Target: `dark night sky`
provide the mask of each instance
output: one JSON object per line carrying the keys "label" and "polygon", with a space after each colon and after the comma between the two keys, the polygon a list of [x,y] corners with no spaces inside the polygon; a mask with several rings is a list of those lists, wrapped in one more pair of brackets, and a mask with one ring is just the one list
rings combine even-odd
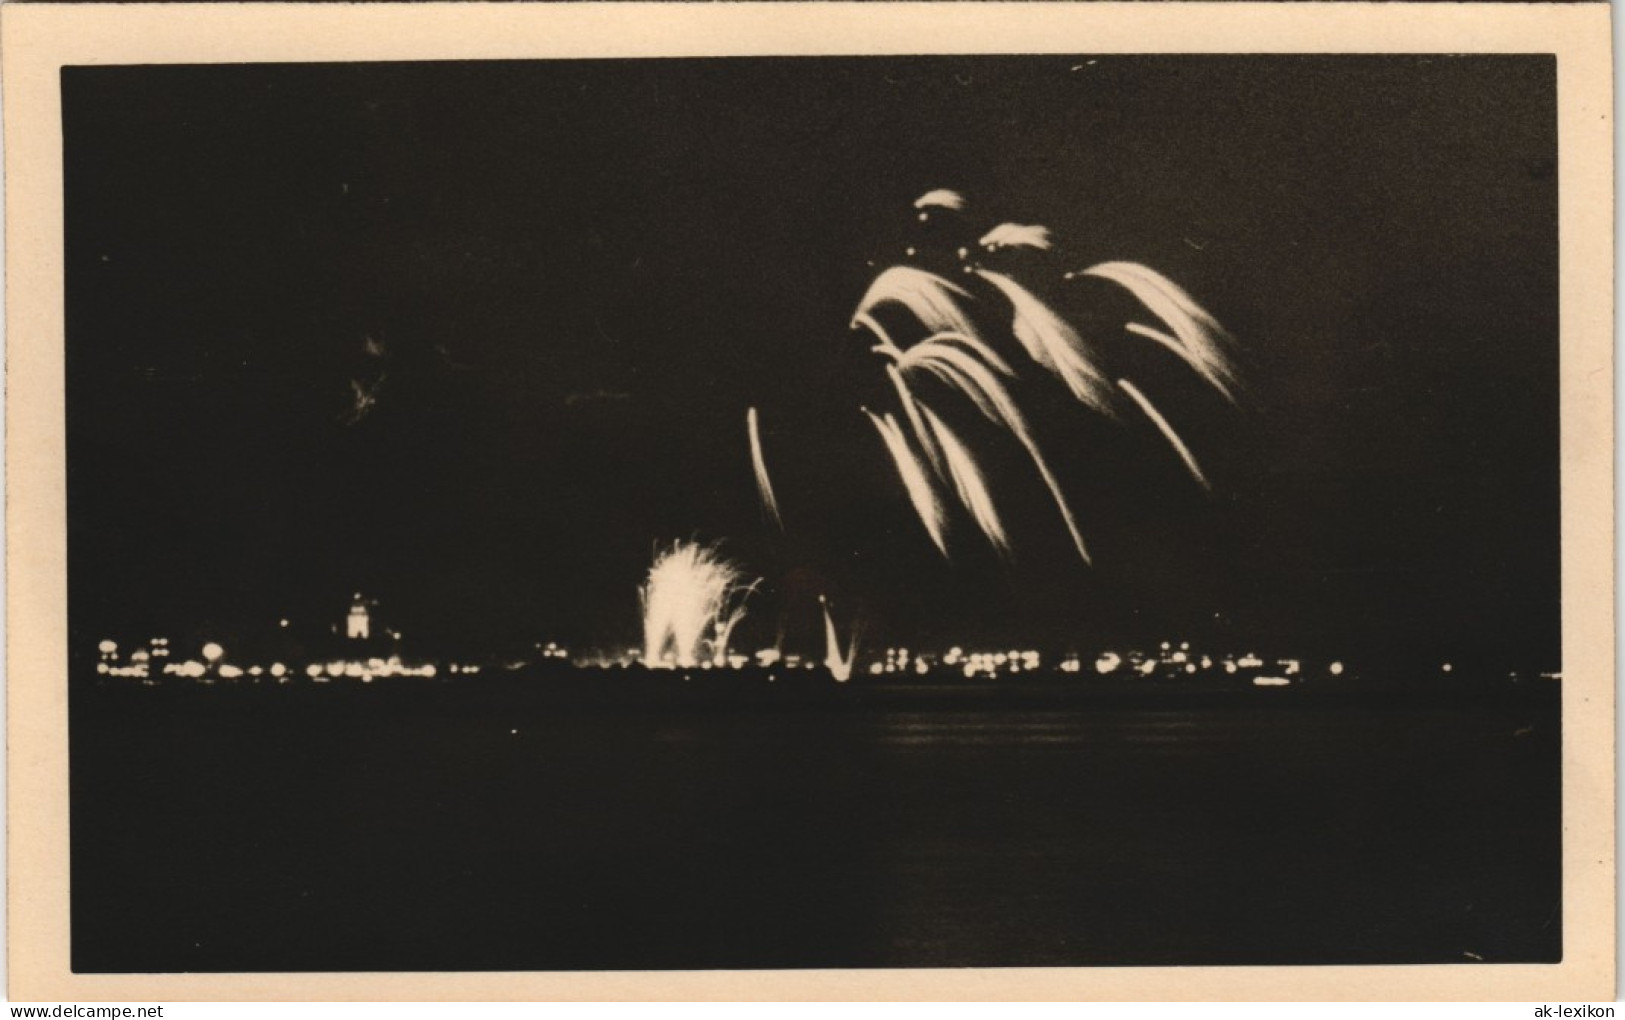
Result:
{"label": "dark night sky", "polygon": [[[1547,57],[1077,57],[1065,58],[793,59],[92,68],[65,70],[70,621],[78,644],[101,634],[243,632],[289,615],[306,625],[336,618],[358,588],[411,636],[484,648],[548,638],[622,644],[636,635],[636,587],[657,541],[712,538],[766,582],[744,641],[809,627],[816,592],[864,614],[872,640],[931,643],[963,634],[1084,642],[1182,634],[1376,659],[1447,655],[1545,667],[1559,655],[1555,64]],[[1229,410],[1165,364],[1142,376],[1216,483],[1202,499],[1153,440],[1034,393],[1031,410],[1094,545],[1096,568],[1081,566],[1016,449],[987,436],[986,459],[1012,525],[1017,561],[1001,566],[961,527],[954,565],[935,557],[858,405],[885,399],[879,364],[845,324],[877,261],[950,240],[920,234],[909,203],[939,186],[965,192],[975,225],[1010,220],[1051,226],[1059,252],[1024,268],[1036,281],[1111,258],[1147,262],[1189,289],[1239,338],[1248,389],[1241,410]],[[755,404],[788,534],[766,528],[756,501],[743,426]],[[1091,331],[1118,327],[1129,308],[1107,291],[1050,289],[1059,308]],[[377,404],[353,421],[352,379],[376,385]]]}

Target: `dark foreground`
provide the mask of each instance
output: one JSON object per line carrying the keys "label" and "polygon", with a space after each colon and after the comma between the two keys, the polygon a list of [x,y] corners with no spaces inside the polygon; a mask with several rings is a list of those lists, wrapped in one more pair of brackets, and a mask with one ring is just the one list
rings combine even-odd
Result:
{"label": "dark foreground", "polygon": [[1554,682],[1532,692],[1328,698],[976,699],[634,705],[560,702],[513,688],[77,689],[71,723],[73,962],[78,972],[746,968],[1059,965],[1288,964],[1551,961],[1561,957],[1559,703]]}

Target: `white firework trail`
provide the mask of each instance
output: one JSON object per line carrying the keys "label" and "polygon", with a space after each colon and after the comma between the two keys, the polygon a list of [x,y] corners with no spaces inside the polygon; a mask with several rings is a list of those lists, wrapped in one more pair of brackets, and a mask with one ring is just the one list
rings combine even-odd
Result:
{"label": "white firework trail", "polygon": [[1043,226],[1002,223],[995,227],[980,239],[978,243],[984,248],[991,251],[1006,247],[1020,247],[1038,250],[1050,250],[1052,246],[1049,228]]}
{"label": "white firework trail", "polygon": [[[1236,384],[1236,374],[1224,347],[1232,340],[1222,326],[1181,288],[1156,271],[1137,263],[1127,262],[1110,262],[1093,266],[1078,273],[1067,273],[1067,278],[1086,275],[1108,280],[1125,288],[1168,326],[1177,342],[1176,352],[1233,405],[1237,401],[1232,389]],[[1132,331],[1144,336],[1148,335],[1144,327]],[[1165,337],[1151,336],[1162,343]]]}
{"label": "white firework trail", "polygon": [[958,192],[948,189],[936,189],[926,193],[915,200],[913,204],[916,209],[923,210],[931,208],[943,208],[955,211],[963,210],[965,203],[963,196]]}
{"label": "white firework trail", "polygon": [[944,468],[942,451],[933,434],[928,430],[922,415],[922,409],[895,363],[885,367],[887,374],[897,392],[900,403],[923,453],[933,469],[940,477]]}
{"label": "white firework trail", "polygon": [[1013,311],[1012,332],[1032,360],[1059,377],[1077,399],[1093,410],[1108,416],[1112,415],[1109,382],[1095,365],[1093,354],[1078,333],[1032,293],[1004,274],[986,270],[977,270],[977,274],[998,288],[1011,303]]}
{"label": "white firework trail", "polygon": [[864,407],[863,412],[874,424],[894,461],[907,493],[922,523],[939,552],[946,556],[944,512],[930,479],[892,415],[878,416]]}
{"label": "white firework trail", "polygon": [[908,353],[895,349],[885,352],[897,365],[908,361],[908,354],[923,348],[931,349],[931,345],[955,345],[963,347],[978,358],[989,367],[1008,377],[1014,377],[1014,371],[1005,359],[977,335],[951,332],[935,333],[912,347]]}
{"label": "white firework trail", "polygon": [[1190,360],[1190,354],[1177,339],[1161,331],[1140,323],[1130,322],[1125,325],[1125,331],[1149,339],[1161,345],[1189,364]]}
{"label": "white firework trail", "polygon": [[[714,635],[711,652],[711,662],[718,667],[726,663],[732,632],[745,615],[742,601],[724,616],[719,616],[714,624]],[[755,582],[743,590],[746,595],[755,590]]]}
{"label": "white firework trail", "polygon": [[753,405],[747,412],[747,424],[753,468],[759,495],[764,511],[782,532],[784,528],[775,494],[766,467],[760,437],[758,415],[757,409]]}
{"label": "white firework trail", "polygon": [[851,328],[867,327],[881,342],[881,349],[894,355],[900,352],[874,314],[877,309],[889,304],[899,305],[914,315],[928,333],[951,332],[975,335],[974,328],[960,308],[956,298],[971,299],[970,293],[952,282],[934,273],[908,266],[893,266],[881,273],[871,284],[860,301],[851,323]]}
{"label": "white firework trail", "polygon": [[1057,480],[1051,471],[1024,417],[1013,399],[991,370],[963,351],[943,344],[923,343],[907,351],[902,368],[926,370],[966,396],[984,416],[1010,433],[1025,449],[1056,504],[1080,557],[1088,564],[1092,560],[1073,513]]}
{"label": "white firework trail", "polygon": [[837,683],[847,683],[852,675],[856,651],[857,637],[855,627],[844,653],[841,647],[836,627],[826,599],[821,596],[820,601],[825,625],[826,653],[824,663]]}
{"label": "white firework trail", "polygon": [[1205,491],[1212,488],[1189,449],[1162,415],[1139,389],[1126,379],[1118,379],[1118,385],[1142,410],[1169,442],[1183,461],[1195,480]]}
{"label": "white firework trail", "polygon": [[714,549],[691,542],[676,542],[667,550],[658,554],[640,591],[644,617],[644,665],[651,668],[666,666],[690,667],[707,658],[713,661],[726,654],[728,637],[744,615],[744,604],[756,583],[742,584],[743,575],[735,565],[719,557]]}
{"label": "white firework trail", "polygon": [[928,408],[923,408],[924,413],[962,503],[970,512],[983,534],[1001,555],[1009,556],[1010,543],[987,488],[985,480],[974,458],[957,437],[939,417]]}

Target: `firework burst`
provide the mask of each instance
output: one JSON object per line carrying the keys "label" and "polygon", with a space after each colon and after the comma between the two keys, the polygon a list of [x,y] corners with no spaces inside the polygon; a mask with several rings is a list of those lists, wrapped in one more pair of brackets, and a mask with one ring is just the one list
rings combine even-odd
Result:
{"label": "firework burst", "polygon": [[745,583],[741,569],[718,556],[716,549],[691,542],[678,542],[658,554],[640,591],[644,628],[644,664],[649,667],[691,667],[704,662],[719,663],[726,658],[731,633],[745,615],[745,603],[757,582]]}
{"label": "firework burst", "polygon": [[[850,326],[871,336],[898,401],[899,414],[863,409],[881,437],[923,527],[940,553],[949,556],[949,503],[957,501],[986,541],[1002,555],[1010,552],[1011,541],[997,510],[994,492],[973,450],[951,431],[915,384],[928,376],[950,397],[964,400],[1021,446],[1049,493],[1083,562],[1092,562],[1077,517],[1047,460],[1012,388],[1024,373],[1056,379],[1087,412],[1115,422],[1132,413],[1149,422],[1202,490],[1211,488],[1191,449],[1167,417],[1134,382],[1113,372],[1100,342],[1084,337],[1031,289],[1009,273],[985,267],[963,246],[957,256],[966,278],[986,285],[982,294],[915,265],[895,265],[882,269],[859,301]],[[1156,271],[1137,263],[1114,261],[1061,275],[1062,283],[1086,277],[1108,281],[1128,291],[1159,326],[1125,321],[1121,336],[1152,342],[1172,352],[1225,400],[1235,405],[1238,377],[1229,353],[1234,340],[1189,294]],[[1004,222],[989,228],[976,244],[989,257],[1013,249],[1049,254],[1055,241],[1047,226]],[[964,215],[967,202],[958,192],[939,188],[913,203],[923,221],[935,209]],[[1025,357],[1019,368],[999,354],[991,337],[1007,336]],[[1001,334],[990,334],[977,325],[981,320],[1006,323]]]}

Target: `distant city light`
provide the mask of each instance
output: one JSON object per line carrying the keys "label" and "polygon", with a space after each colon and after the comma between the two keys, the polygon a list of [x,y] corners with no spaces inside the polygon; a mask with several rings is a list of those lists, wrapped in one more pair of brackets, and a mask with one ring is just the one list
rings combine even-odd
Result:
{"label": "distant city light", "polygon": [[1334,661],[1329,665],[1328,669],[1332,676],[1336,676],[1341,675],[1344,671],[1343,663],[1339,661]]}
{"label": "distant city light", "polygon": [[224,649],[220,644],[211,641],[205,644],[202,649],[202,654],[207,661],[211,663],[218,661],[224,656]]}
{"label": "distant city light", "polygon": [[1447,662],[1441,665],[1442,672],[1447,673],[1451,673],[1453,670],[1453,664]]}
{"label": "distant city light", "polygon": [[110,655],[116,653],[118,648],[117,643],[109,639],[103,639],[98,646],[98,650],[105,655]]}

